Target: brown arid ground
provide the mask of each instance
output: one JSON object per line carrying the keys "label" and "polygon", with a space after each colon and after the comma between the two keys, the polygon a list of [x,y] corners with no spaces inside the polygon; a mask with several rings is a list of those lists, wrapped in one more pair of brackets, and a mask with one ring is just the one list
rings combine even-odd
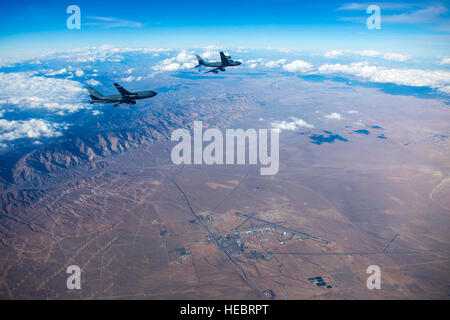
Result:
{"label": "brown arid ground", "polygon": [[[434,137],[449,128],[448,105],[419,98],[387,95],[372,89],[357,88],[339,98],[340,103],[318,105],[321,114],[356,108],[352,99],[357,96],[359,115],[347,115],[339,123],[323,119],[315,128],[296,132],[282,131],[280,137],[280,170],[276,176],[261,176],[258,166],[239,166],[173,165],[170,160],[171,142],[161,142],[108,157],[106,167],[77,174],[63,182],[49,186],[35,199],[13,200],[5,209],[0,238],[0,298],[5,299],[349,299],[448,299],[450,292],[450,150],[448,142]],[[289,95],[273,95],[273,106],[284,106],[283,110],[266,105],[266,109],[249,114],[245,126],[268,127],[271,120],[281,120],[304,112],[300,102],[304,100],[300,88]],[[82,270],[82,290],[68,290],[66,268],[77,264]],[[320,129],[328,130],[349,140],[318,145],[310,142],[309,135],[322,133]],[[372,264],[381,268],[381,290],[367,290],[367,268]],[[370,135],[356,134],[358,119],[368,126],[381,126],[382,130],[369,128]],[[308,92],[326,101],[328,95],[338,94],[329,89],[327,94],[312,85]],[[331,288],[317,286],[307,279],[321,276]],[[382,132],[388,139],[377,138]],[[239,120],[234,127],[244,126]]]}

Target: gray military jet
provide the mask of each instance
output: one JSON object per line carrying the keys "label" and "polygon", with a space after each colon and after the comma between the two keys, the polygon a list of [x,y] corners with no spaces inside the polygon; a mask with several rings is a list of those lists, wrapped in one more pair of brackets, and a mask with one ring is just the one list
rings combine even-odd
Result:
{"label": "gray military jet", "polygon": [[212,73],[216,74],[220,71],[226,72],[225,67],[237,66],[241,65],[241,62],[231,60],[231,56],[227,56],[222,52],[220,52],[221,61],[219,62],[206,62],[198,55],[196,56],[198,61],[198,65],[194,68],[200,68],[199,72],[203,70],[205,68],[214,68],[204,73]]}
{"label": "gray military jet", "polygon": [[113,95],[105,96],[90,87],[86,87],[90,94],[90,104],[97,103],[117,103],[112,107],[119,107],[120,104],[126,104],[135,105],[137,100],[150,98],[155,96],[158,94],[154,91],[148,91],[130,92],[125,89],[120,85],[118,83],[114,83],[114,85],[120,94],[118,95]]}

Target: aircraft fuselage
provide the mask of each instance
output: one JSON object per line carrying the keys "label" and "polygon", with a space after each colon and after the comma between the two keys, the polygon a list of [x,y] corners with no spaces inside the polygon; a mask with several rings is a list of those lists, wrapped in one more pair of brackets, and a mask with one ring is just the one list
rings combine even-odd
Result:
{"label": "aircraft fuselage", "polygon": [[123,96],[119,94],[117,95],[113,95],[98,97],[91,97],[92,103],[125,103],[134,104],[135,100],[138,100],[150,98],[155,96],[158,94],[154,91],[149,90],[151,91],[142,91],[130,94],[130,95]]}

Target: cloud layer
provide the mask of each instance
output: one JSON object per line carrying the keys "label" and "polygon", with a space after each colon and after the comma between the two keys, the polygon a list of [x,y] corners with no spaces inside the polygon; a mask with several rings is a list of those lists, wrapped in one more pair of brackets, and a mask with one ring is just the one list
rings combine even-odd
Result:
{"label": "cloud layer", "polygon": [[39,119],[33,119],[21,121],[9,121],[4,119],[0,119],[0,142],[11,141],[23,138],[30,138],[34,139],[45,138],[57,137],[62,135],[60,129],[65,129],[66,125],[62,124],[51,123],[45,120]]}
{"label": "cloud layer", "polygon": [[16,107],[22,109],[45,109],[49,111],[59,112],[60,114],[76,112],[87,107],[82,102],[86,97],[86,92],[80,83],[75,81],[64,79],[49,78],[41,76],[36,76],[32,73],[22,72],[17,73],[0,73],[0,106]]}
{"label": "cloud layer", "polygon": [[450,72],[441,70],[400,69],[372,66],[365,62],[356,62],[358,63],[344,64],[326,64],[322,65],[317,69],[320,74],[328,74],[337,73],[354,75],[373,82],[380,83],[393,83],[398,85],[402,85],[418,87],[429,87],[445,93],[450,93]]}
{"label": "cloud layer", "polygon": [[305,61],[301,60],[296,60],[292,62],[283,66],[283,69],[290,72],[307,72],[312,70],[313,69],[313,65]]}
{"label": "cloud layer", "polygon": [[196,65],[196,59],[194,55],[186,50],[182,50],[177,56],[163,60],[152,68],[158,72],[172,71],[176,71],[184,69],[193,69]]}
{"label": "cloud layer", "polygon": [[323,56],[330,59],[335,58],[347,56],[372,57],[382,58],[383,59],[403,62],[409,60],[410,56],[404,54],[396,53],[384,53],[374,50],[362,50],[358,51],[350,50],[332,50],[330,51],[326,51]]}

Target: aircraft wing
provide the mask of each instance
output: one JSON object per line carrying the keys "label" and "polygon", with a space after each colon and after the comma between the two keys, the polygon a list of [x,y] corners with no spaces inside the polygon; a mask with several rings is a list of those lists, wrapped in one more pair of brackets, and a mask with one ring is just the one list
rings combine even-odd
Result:
{"label": "aircraft wing", "polygon": [[223,66],[227,65],[228,61],[227,57],[225,56],[224,52],[220,52],[220,54],[222,65],[225,65]]}
{"label": "aircraft wing", "polygon": [[215,73],[219,72],[217,71],[221,69],[222,68],[216,68],[212,69],[204,73],[211,73],[211,72]]}
{"label": "aircraft wing", "polygon": [[119,91],[122,96],[129,96],[133,94],[122,87],[122,86],[117,83],[114,83],[114,85],[118,91]]}

